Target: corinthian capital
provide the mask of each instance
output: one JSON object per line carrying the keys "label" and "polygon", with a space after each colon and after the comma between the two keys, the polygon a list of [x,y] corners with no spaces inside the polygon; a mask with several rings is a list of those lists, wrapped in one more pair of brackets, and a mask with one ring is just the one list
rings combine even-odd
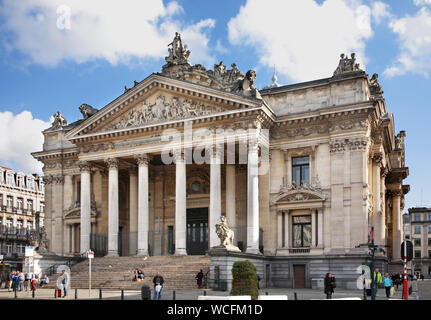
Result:
{"label": "corinthian capital", "polygon": [[92,168],[92,167],[91,163],[90,163],[86,161],[80,161],[77,163],[79,167],[81,172],[90,172]]}
{"label": "corinthian capital", "polygon": [[138,166],[143,165],[148,165],[150,160],[150,157],[146,154],[137,154],[139,155],[135,155],[134,158]]}
{"label": "corinthian capital", "polygon": [[105,161],[104,161],[110,170],[111,169],[118,169],[119,163],[118,159],[116,158],[107,158],[109,159],[105,159]]}

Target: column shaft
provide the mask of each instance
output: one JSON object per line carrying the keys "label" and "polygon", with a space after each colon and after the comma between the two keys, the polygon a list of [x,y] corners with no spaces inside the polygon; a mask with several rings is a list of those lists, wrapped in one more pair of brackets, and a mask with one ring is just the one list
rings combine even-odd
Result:
{"label": "column shaft", "polygon": [[133,171],[129,172],[129,183],[130,181],[129,187],[130,191],[129,204],[129,254],[133,256],[137,254],[138,244],[137,246],[138,240],[137,241],[138,233],[138,177],[136,172]]}
{"label": "column shaft", "polygon": [[215,151],[212,155],[210,161],[210,204],[209,239],[209,244],[210,248],[220,245],[220,241],[216,233],[216,229],[215,225],[220,221],[221,213],[221,183],[220,154]]}
{"label": "column shaft", "polygon": [[108,256],[118,256],[119,249],[118,246],[119,222],[119,208],[118,185],[118,161],[115,159],[108,159],[109,173],[108,201]]}
{"label": "column shaft", "polygon": [[145,156],[138,160],[138,221],[138,255],[148,255],[148,242],[149,220],[149,201],[148,196],[149,192],[148,171],[148,158]]}
{"label": "column shaft", "polygon": [[237,243],[236,216],[236,185],[235,164],[226,164],[226,215],[228,224],[231,229],[235,231],[234,240],[234,245],[238,244]]}
{"label": "column shaft", "polygon": [[182,154],[176,154],[176,193],[175,216],[175,255],[187,255],[186,246],[186,167],[183,156]]}
{"label": "column shaft", "polygon": [[401,259],[401,255],[400,248],[402,241],[401,237],[400,220],[400,195],[396,194],[393,197],[393,204],[392,211],[393,209],[392,228],[392,233],[393,237],[392,246],[392,256],[393,260],[399,260]]}
{"label": "column shaft", "polygon": [[282,235],[283,229],[283,224],[282,226],[283,220],[283,213],[284,212],[280,211],[278,212],[277,213],[277,248],[282,248],[283,246],[283,233]]}
{"label": "column shaft", "polygon": [[258,156],[258,152],[257,147],[253,146],[249,148],[248,154],[247,177],[247,253],[259,254],[259,193]]}
{"label": "column shaft", "polygon": [[90,187],[91,176],[90,169],[87,164],[85,168],[84,166],[81,173],[81,197],[80,195],[81,202],[80,204],[81,208],[80,225],[81,223],[80,232],[80,252],[84,253],[90,249],[90,243],[91,221],[91,185]]}

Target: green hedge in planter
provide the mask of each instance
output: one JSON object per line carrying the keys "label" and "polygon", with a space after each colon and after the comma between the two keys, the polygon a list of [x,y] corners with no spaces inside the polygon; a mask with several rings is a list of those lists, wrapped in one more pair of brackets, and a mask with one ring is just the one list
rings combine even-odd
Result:
{"label": "green hedge in planter", "polygon": [[232,271],[233,278],[232,283],[232,288],[231,295],[237,296],[242,295],[250,295],[253,300],[258,299],[258,288],[256,268],[250,261],[246,260],[247,261],[238,261],[233,264]]}

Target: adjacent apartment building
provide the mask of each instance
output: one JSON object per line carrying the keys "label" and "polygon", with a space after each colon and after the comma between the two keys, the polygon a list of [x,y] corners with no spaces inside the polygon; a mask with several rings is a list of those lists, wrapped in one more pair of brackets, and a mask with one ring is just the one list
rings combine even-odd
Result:
{"label": "adjacent apartment building", "polygon": [[28,245],[28,239],[31,232],[35,227],[36,213],[39,213],[41,226],[43,226],[44,208],[44,184],[42,178],[35,174],[31,175],[19,172],[15,172],[8,168],[0,167],[0,255],[3,255],[3,262],[10,264],[11,268],[16,269],[22,269],[24,260],[25,246]]}
{"label": "adjacent apartment building", "polygon": [[418,207],[408,209],[409,213],[404,215],[404,230],[406,237],[411,239],[414,247],[414,255],[412,267],[414,268],[414,272],[421,272],[426,278],[431,278],[431,208]]}

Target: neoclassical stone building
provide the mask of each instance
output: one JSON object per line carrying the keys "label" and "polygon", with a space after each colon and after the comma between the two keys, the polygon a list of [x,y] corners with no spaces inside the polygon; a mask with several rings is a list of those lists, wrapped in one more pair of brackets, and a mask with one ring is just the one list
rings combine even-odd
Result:
{"label": "neoclassical stone building", "polygon": [[84,252],[90,248],[100,255],[138,255],[203,254],[210,248],[220,244],[214,229],[221,215],[225,215],[231,228],[235,231],[235,244],[246,254],[260,263],[258,269],[268,285],[301,287],[310,285],[312,279],[332,270],[346,286],[355,286],[355,269],[366,261],[367,250],[356,246],[368,242],[370,230],[374,225],[376,243],[390,247],[378,257],[382,267],[389,261],[399,262],[402,235],[401,213],[404,206],[404,196],[410,189],[402,184],[408,173],[404,157],[404,132],[394,133],[394,116],[388,111],[376,74],[371,78],[356,64],[354,55],[347,57],[343,55],[332,77],[279,87],[274,76],[273,84],[260,91],[253,87],[256,75],[253,70],[243,74],[234,63],[229,70],[222,62],[209,71],[201,65],[190,65],[188,61],[189,52],[176,34],[161,73],[154,73],[125,91],[121,96],[99,110],[83,104],[80,108],[84,118],[70,124],[58,112],[52,127],[44,131],[45,141],[42,151],[33,153],[34,157],[44,163],[46,208],[45,223],[52,251],[64,255]]}

